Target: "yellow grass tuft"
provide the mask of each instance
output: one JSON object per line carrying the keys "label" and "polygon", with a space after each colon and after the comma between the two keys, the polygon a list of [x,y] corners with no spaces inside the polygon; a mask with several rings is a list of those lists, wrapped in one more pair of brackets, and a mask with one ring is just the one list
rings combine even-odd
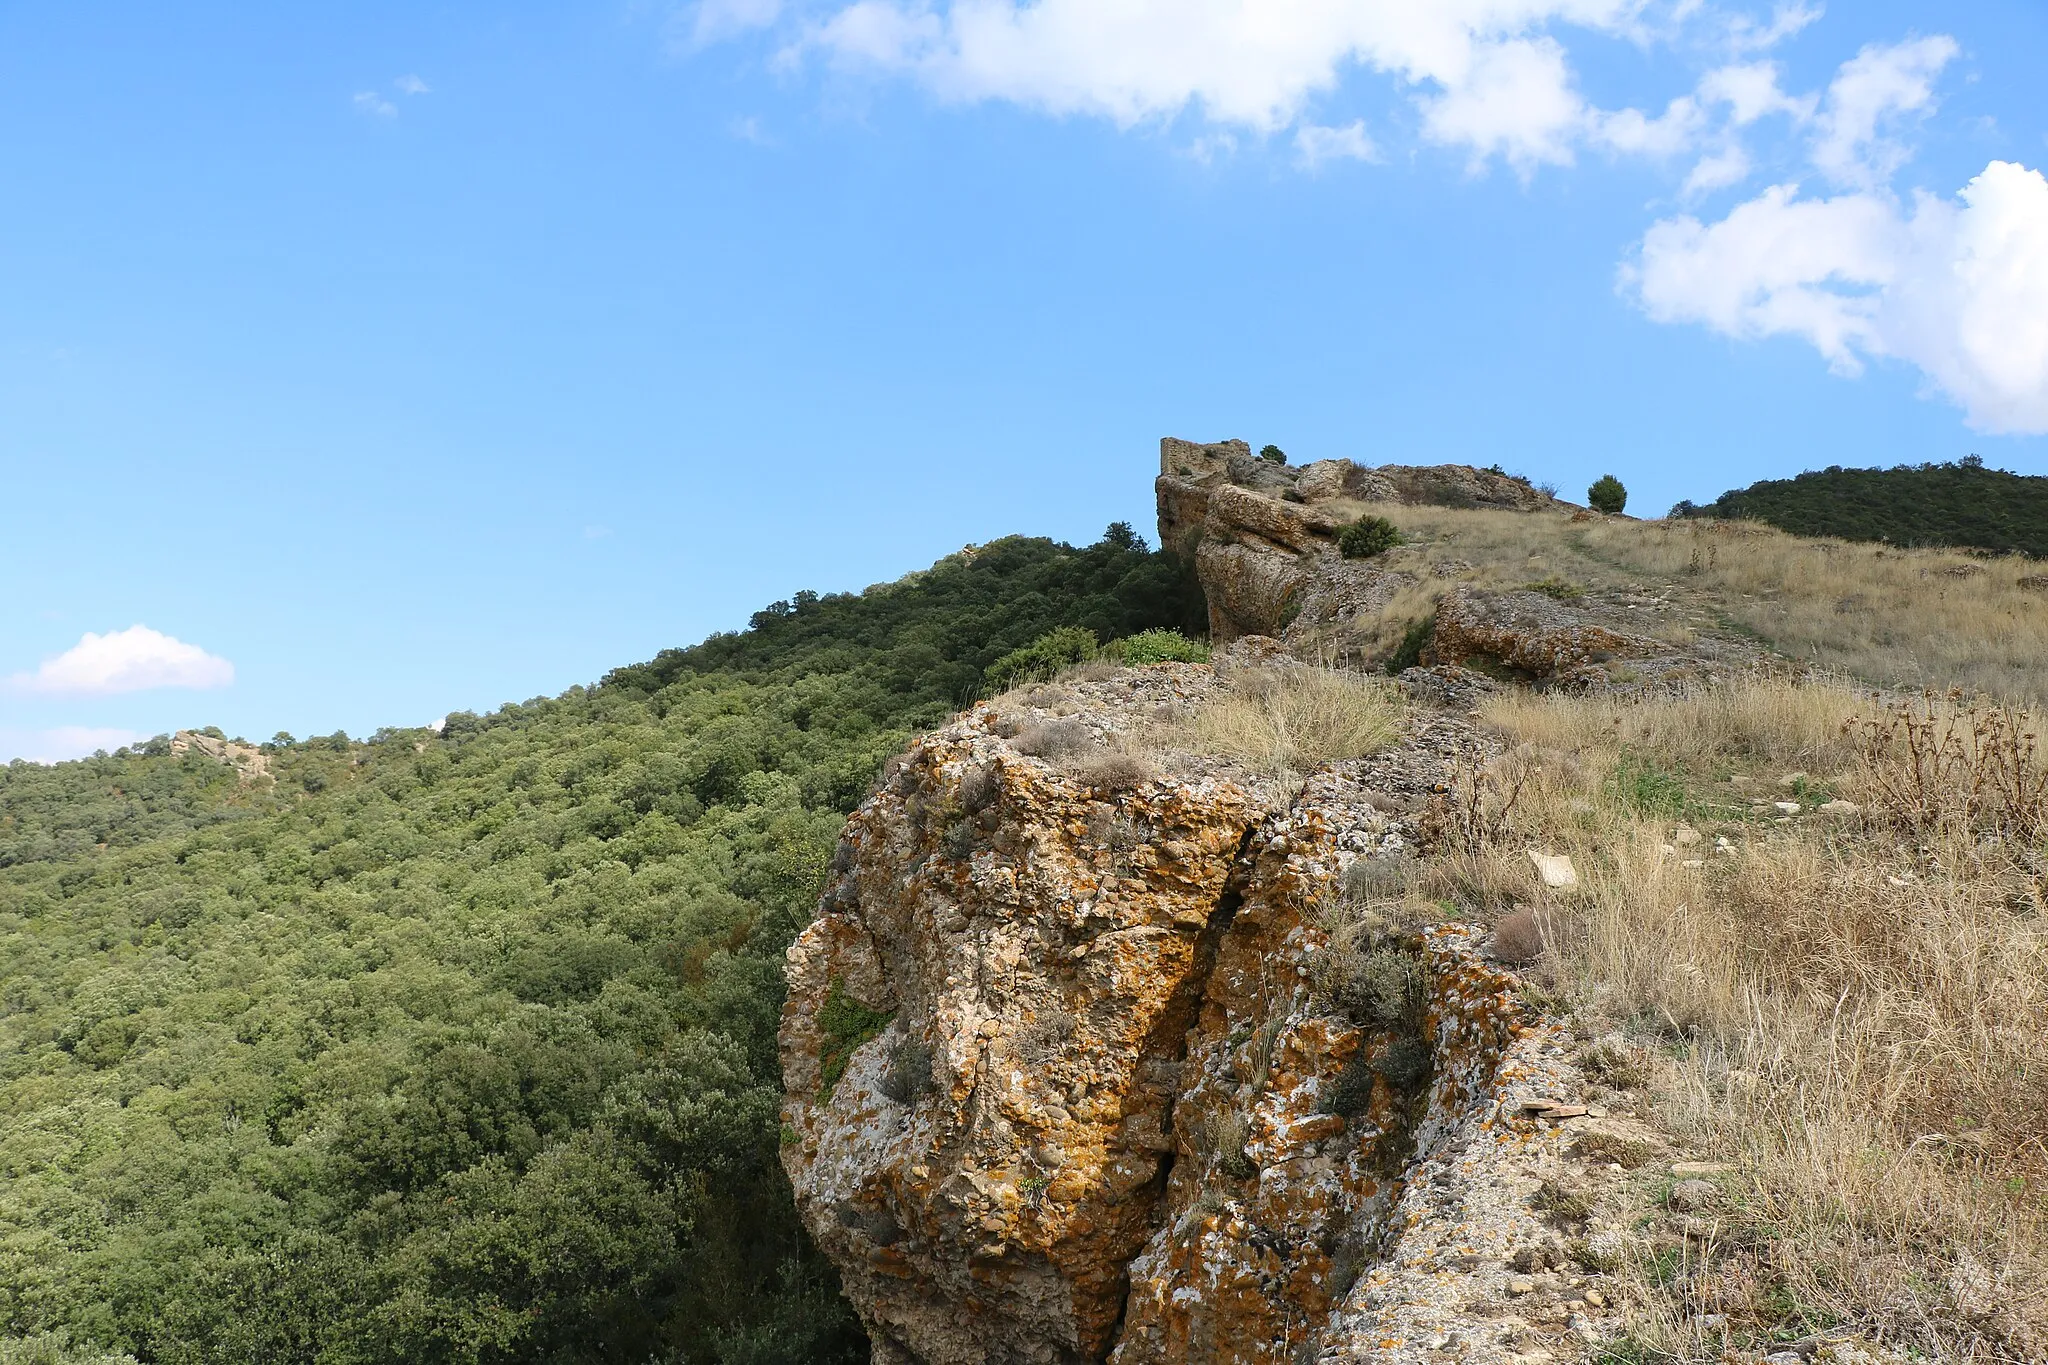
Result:
{"label": "yellow grass tuft", "polygon": [[1327,761],[1364,756],[1387,748],[1398,738],[1400,709],[1396,691],[1383,679],[1334,669],[1294,666],[1271,669],[1245,669],[1232,674],[1227,693],[1200,708],[1185,723],[1181,741],[1194,751],[1232,759],[1255,771],[1270,776],[1300,775]]}

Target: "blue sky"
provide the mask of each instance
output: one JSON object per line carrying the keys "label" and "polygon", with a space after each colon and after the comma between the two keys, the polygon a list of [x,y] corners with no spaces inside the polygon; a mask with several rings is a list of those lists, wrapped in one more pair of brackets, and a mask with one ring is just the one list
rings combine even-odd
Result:
{"label": "blue sky", "polygon": [[355,732],[554,691],[721,628],[800,587],[853,590],[1010,531],[1090,541],[1114,518],[1148,526],[1158,436],[1279,442],[1296,459],[1500,463],[1574,494],[1611,469],[1643,513],[1805,467],[1957,458],[2048,474],[2047,12],[2034,0],[1781,6],[1701,0],[1038,0],[709,0],[708,4],[85,6],[19,1],[1,8],[0,470],[8,496],[0,556],[0,756],[56,757],[186,724],[243,734]]}

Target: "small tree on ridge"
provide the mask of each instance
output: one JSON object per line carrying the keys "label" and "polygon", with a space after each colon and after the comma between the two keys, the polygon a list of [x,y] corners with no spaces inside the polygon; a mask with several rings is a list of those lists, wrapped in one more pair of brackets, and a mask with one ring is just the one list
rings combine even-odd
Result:
{"label": "small tree on ridge", "polygon": [[1588,502],[1593,509],[1612,515],[1621,513],[1626,505],[1627,493],[1624,485],[1611,474],[1604,474],[1588,488]]}

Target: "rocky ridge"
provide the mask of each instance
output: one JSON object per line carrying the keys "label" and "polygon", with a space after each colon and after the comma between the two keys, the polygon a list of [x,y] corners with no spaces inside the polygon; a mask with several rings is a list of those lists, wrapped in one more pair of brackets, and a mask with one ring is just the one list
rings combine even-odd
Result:
{"label": "rocky ridge", "polygon": [[1428,572],[1445,581],[1425,584],[1415,571],[1390,568],[1376,559],[1346,560],[1337,549],[1337,534],[1376,504],[1495,510],[1581,520],[1601,515],[1559,500],[1512,475],[1460,465],[1368,467],[1338,458],[1295,468],[1258,459],[1241,440],[1207,445],[1165,438],[1156,486],[1161,544],[1193,561],[1209,605],[1211,638],[1220,643],[1250,635],[1274,637],[1299,656],[1377,668],[1390,654],[1383,616],[1404,600],[1426,599],[1434,616],[1420,662],[1435,671],[1415,681],[1440,700],[1455,703],[1499,681],[1583,689],[1670,685],[1754,666],[1759,651],[1742,642],[1692,634],[1679,643],[1648,630],[1638,605],[1563,600],[1538,590],[1487,588],[1461,580],[1465,564],[1439,559]]}
{"label": "rocky ridge", "polygon": [[1612,1078],[1629,1066],[1620,1040],[1579,1038],[1532,1007],[1510,959],[1481,927],[1382,916],[1374,906],[1406,884],[1440,798],[1491,748],[1462,710],[1477,691],[1515,681],[1580,688],[1652,685],[1733,665],[1734,655],[1679,651],[1647,630],[1538,593],[1450,587],[1441,598],[1396,746],[1286,780],[1209,756],[1188,735],[1195,713],[1340,641],[1414,584],[1411,575],[1340,557],[1335,535],[1371,503],[1436,501],[1569,517],[1573,511],[1523,482],[1484,469],[1269,465],[1240,442],[1206,446],[1167,440],[1158,483],[1161,542],[1195,561],[1209,603],[1219,663],[1104,671],[981,703],[898,758],[847,827],[818,916],[789,950],[783,1027],[785,1161],[804,1220],[868,1327],[878,1365],[1547,1360],[1581,1355],[1619,1329],[1622,1189],[1642,1170],[1687,1170]]}

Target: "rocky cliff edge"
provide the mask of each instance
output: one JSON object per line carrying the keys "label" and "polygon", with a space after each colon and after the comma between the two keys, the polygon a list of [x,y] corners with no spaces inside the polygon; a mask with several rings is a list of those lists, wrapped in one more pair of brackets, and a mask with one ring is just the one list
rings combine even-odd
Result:
{"label": "rocky cliff edge", "polygon": [[[1564,1106],[1581,1085],[1567,1038],[1535,1015],[1472,926],[1391,927],[1344,911],[1412,868],[1412,811],[1478,740],[1461,719],[1415,712],[1398,747],[1287,783],[1179,749],[1175,739],[1188,715],[1260,670],[1165,664],[1031,691],[979,706],[912,747],[849,824],[819,916],[790,949],[782,1044],[786,1085],[784,1158],[805,1220],[868,1326],[881,1365],[1404,1359],[1509,1359],[1544,1332],[1598,1334],[1601,1314],[1568,1281],[1558,1228],[1538,1206],[1545,1181],[1577,1178],[1566,1148],[1587,1117]],[[1538,1324],[1503,1307],[1538,1305],[1536,1275],[1575,1309]]]}

